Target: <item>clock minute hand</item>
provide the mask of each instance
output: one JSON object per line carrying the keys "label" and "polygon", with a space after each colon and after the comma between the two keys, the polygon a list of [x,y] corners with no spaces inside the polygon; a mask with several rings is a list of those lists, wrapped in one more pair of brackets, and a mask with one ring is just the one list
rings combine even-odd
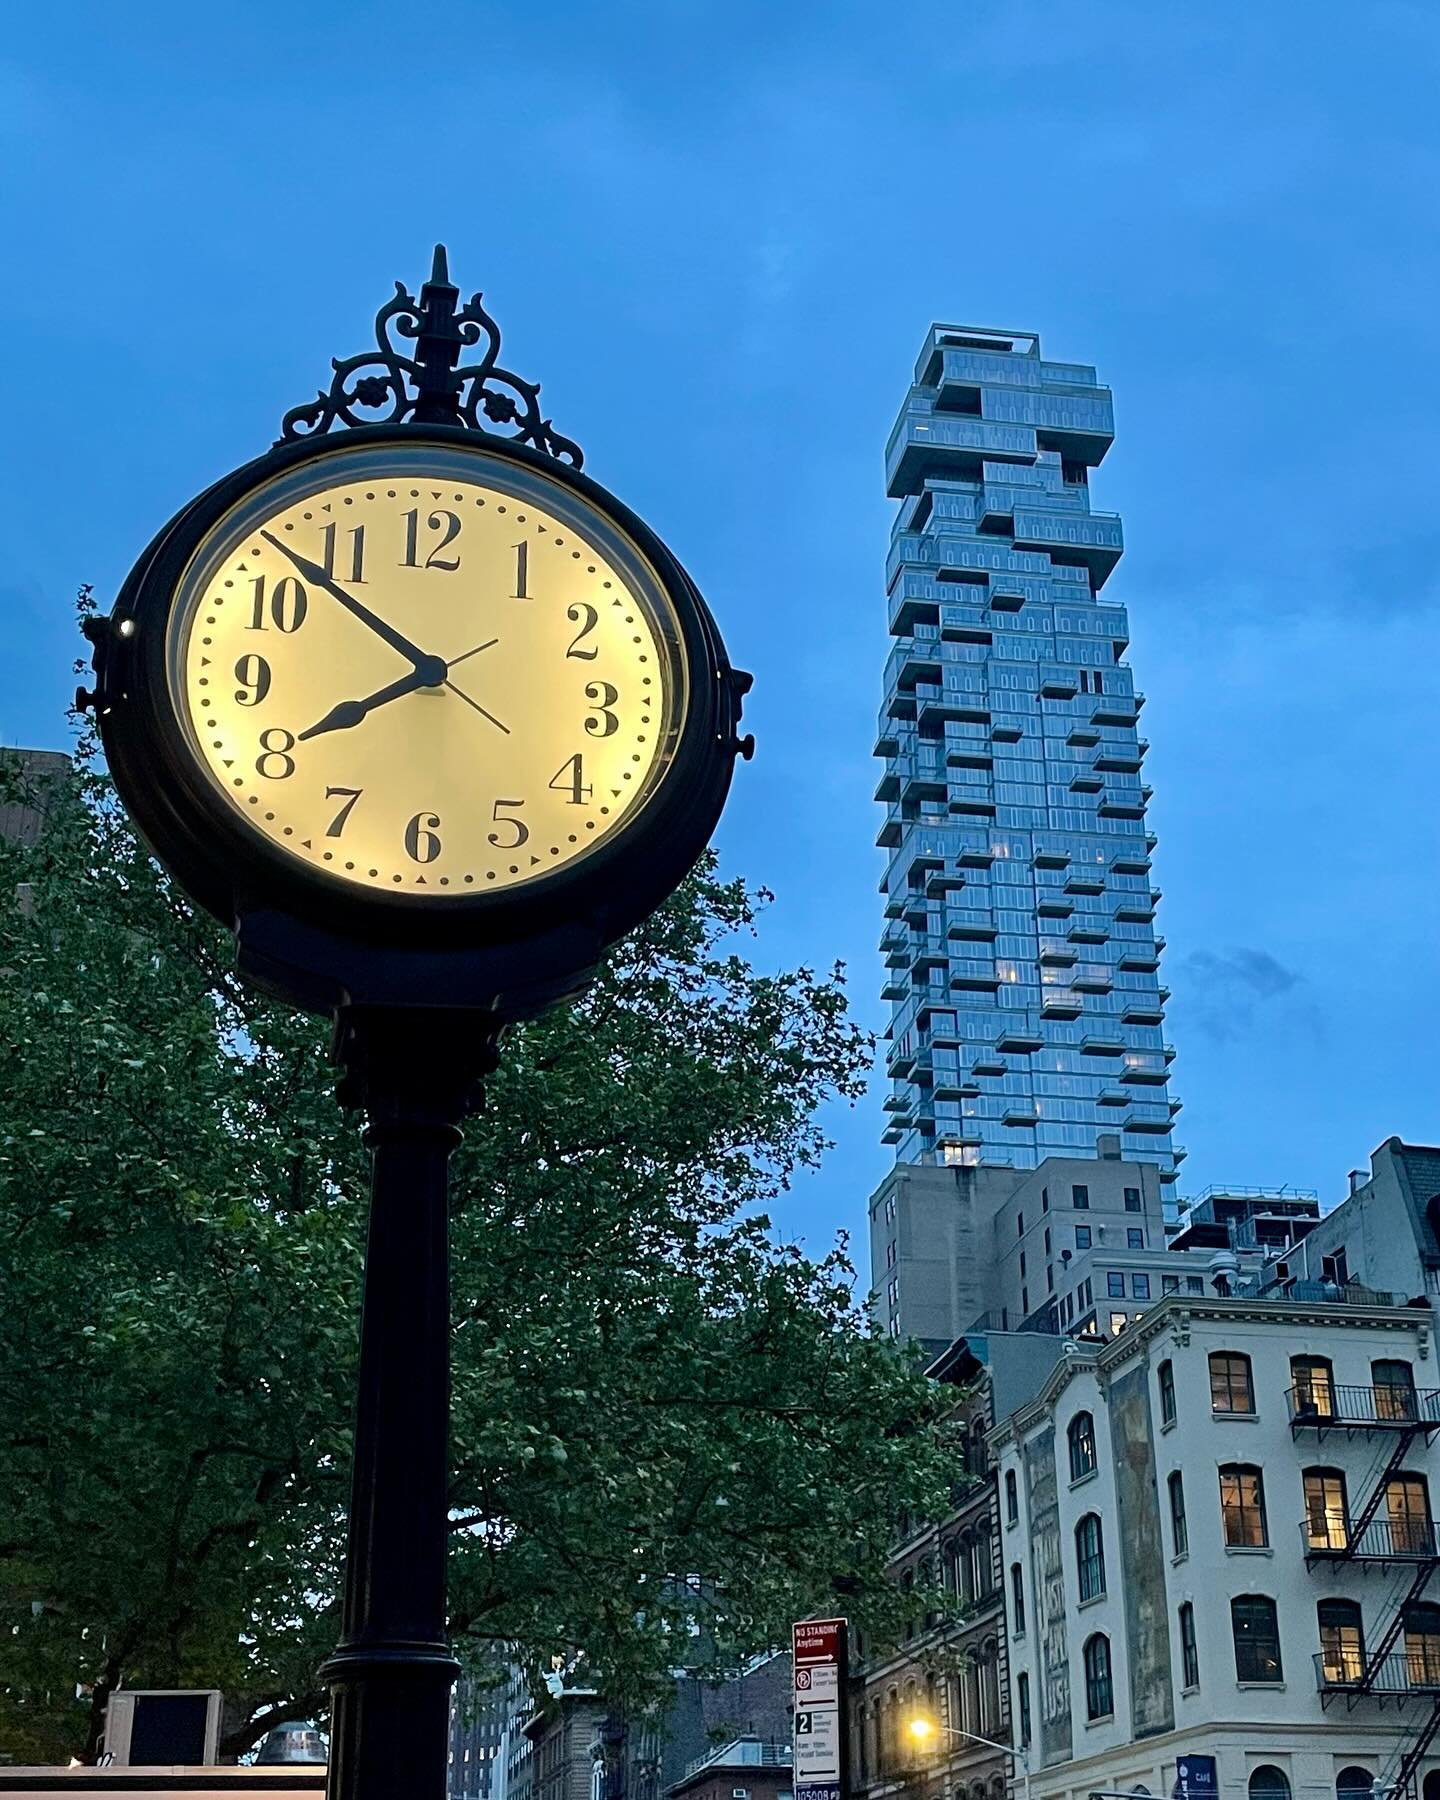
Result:
{"label": "clock minute hand", "polygon": [[339,702],[318,722],[298,734],[297,741],[304,741],[334,730],[348,729],[357,725],[373,710],[420,688],[440,685],[445,681],[446,667],[442,659],[425,657],[410,674],[363,698]]}
{"label": "clock minute hand", "polygon": [[267,529],[258,534],[283,554],[308,580],[328,592],[357,619],[409,660],[416,669],[439,660],[430,658],[409,640],[336,583],[322,566],[288,546]]}

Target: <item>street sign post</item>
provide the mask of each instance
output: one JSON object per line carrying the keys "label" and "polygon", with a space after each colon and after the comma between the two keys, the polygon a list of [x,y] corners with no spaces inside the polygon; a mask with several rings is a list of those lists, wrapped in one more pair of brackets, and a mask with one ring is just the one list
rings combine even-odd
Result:
{"label": "street sign post", "polygon": [[799,1621],[792,1627],[792,1658],[794,1714],[794,1785],[802,1800],[844,1800],[848,1789],[848,1746],[846,1724],[846,1689],[848,1673],[847,1622],[841,1619]]}

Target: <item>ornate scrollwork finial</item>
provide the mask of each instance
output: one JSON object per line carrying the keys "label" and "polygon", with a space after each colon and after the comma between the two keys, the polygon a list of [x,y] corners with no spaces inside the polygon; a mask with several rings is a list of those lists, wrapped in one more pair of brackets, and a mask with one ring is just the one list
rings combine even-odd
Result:
{"label": "ornate scrollwork finial", "polygon": [[[500,333],[477,292],[459,308],[460,291],[450,280],[446,248],[436,245],[430,275],[416,299],[397,281],[395,294],[376,315],[376,351],[332,361],[333,377],[328,391],[321,390],[314,401],[292,408],[285,416],[279,442],[321,435],[332,427],[404,422],[449,424],[521,441],[578,469],[584,456],[576,442],[555,431],[538,407],[539,386],[499,366]],[[403,354],[392,336],[392,331],[414,342],[414,355]],[[465,349],[484,343],[478,362],[461,363]]]}

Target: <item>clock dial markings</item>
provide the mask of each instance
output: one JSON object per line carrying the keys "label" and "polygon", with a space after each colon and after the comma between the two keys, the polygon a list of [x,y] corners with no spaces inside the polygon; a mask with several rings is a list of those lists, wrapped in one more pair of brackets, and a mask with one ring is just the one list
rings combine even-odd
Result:
{"label": "clock dial markings", "polygon": [[[465,508],[463,536],[447,490],[427,490],[433,511],[413,489],[378,490],[351,482],[251,517],[246,538],[211,566],[213,585],[236,581],[236,617],[205,620],[223,676],[218,687],[200,688],[199,607],[189,603],[188,704],[215,735],[210,767],[238,766],[233,804],[285,849],[336,882],[404,889],[523,885],[585,853],[623,821],[646,792],[668,737],[649,732],[652,676],[636,665],[658,660],[663,673],[676,668],[674,651],[658,656],[666,610],[663,594],[627,579],[616,594],[615,568],[587,559],[574,531],[517,510],[509,495],[468,490],[453,500]],[[506,617],[525,621],[445,659],[421,647],[443,639],[455,589],[434,579],[464,545],[468,584],[482,571],[485,593],[528,602]],[[511,700],[503,720],[449,677],[451,670],[484,652],[490,690]],[[458,712],[434,702],[446,687],[497,729],[472,750]],[[263,576],[264,655],[250,648],[257,575]],[[342,586],[357,547],[369,605]],[[313,603],[318,589],[367,627],[369,638],[348,632],[340,611]],[[386,650],[404,656],[409,673],[385,681]],[[307,530],[323,541],[323,558],[295,546]],[[320,522],[344,507],[355,525]],[[559,557],[538,563],[545,542],[555,542]],[[331,828],[343,810],[343,850]],[[388,703],[419,693],[404,709]],[[336,700],[348,688],[364,700]],[[523,525],[523,557],[513,535]],[[567,813],[576,829],[557,829]]]}

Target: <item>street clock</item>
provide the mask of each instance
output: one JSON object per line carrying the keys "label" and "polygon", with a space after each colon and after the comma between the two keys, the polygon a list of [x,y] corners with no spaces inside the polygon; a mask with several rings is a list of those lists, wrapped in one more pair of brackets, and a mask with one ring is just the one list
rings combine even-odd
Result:
{"label": "street clock", "polygon": [[[330,393],[291,414],[276,448],[209,487],[156,536],[123,587],[111,618],[95,622],[99,729],[120,794],[157,855],[194,898],[238,932],[243,967],[300,1002],[328,1011],[341,1000],[495,999],[519,1014],[551,998],[674,889],[710,838],[729,786],[746,677],[732,670],[702,596],[656,534],[579,468],[580,451],[539,418],[535,388],[497,367],[498,334],[476,299],[460,310],[440,259],[418,302],[391,303],[379,320],[379,352],[339,365]],[[395,317],[418,340],[415,358],[400,356],[390,332]],[[488,353],[478,366],[454,368],[459,348],[481,339]],[[397,993],[395,953],[412,952],[409,993]],[[515,427],[512,435],[479,425],[481,415]]]}

